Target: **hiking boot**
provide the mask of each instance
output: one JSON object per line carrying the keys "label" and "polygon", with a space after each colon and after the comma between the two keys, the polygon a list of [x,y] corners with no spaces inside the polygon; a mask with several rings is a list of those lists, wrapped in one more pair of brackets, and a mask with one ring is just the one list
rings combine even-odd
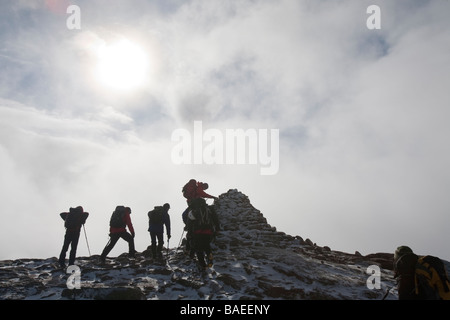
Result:
{"label": "hiking boot", "polygon": [[136,250],[132,250],[134,251],[129,252],[128,257],[130,258],[134,258],[132,259],[136,258],[136,255],[137,251]]}
{"label": "hiking boot", "polygon": [[202,261],[198,261],[197,264],[198,271],[203,273],[206,272],[207,268],[205,261],[204,260]]}
{"label": "hiking boot", "polygon": [[212,267],[213,265],[213,256],[211,252],[208,256],[208,267]]}
{"label": "hiking boot", "polygon": [[197,262],[199,266],[206,268],[206,263],[204,257],[200,256],[201,257],[197,256]]}

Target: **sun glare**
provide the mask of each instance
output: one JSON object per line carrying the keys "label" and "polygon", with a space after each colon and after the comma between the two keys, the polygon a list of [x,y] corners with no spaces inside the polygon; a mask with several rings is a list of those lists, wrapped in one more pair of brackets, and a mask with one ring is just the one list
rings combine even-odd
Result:
{"label": "sun glare", "polygon": [[98,49],[98,60],[96,70],[96,76],[100,83],[112,89],[121,90],[131,90],[139,87],[145,84],[146,78],[148,71],[148,58],[145,52],[137,45],[129,40],[124,39],[109,45],[107,44]]}

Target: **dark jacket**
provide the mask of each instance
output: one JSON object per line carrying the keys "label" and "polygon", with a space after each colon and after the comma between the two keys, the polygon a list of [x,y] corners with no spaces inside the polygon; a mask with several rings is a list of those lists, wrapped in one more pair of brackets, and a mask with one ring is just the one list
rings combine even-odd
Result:
{"label": "dark jacket", "polygon": [[81,231],[81,226],[84,225],[89,215],[89,213],[87,212],[82,212],[78,213],[74,212],[62,212],[61,214],[60,212],[60,217],[65,221],[67,218],[69,214],[77,214],[79,215],[76,226],[73,228],[66,228],[66,233],[76,233]]}
{"label": "dark jacket", "polygon": [[159,223],[151,223],[149,220],[149,226],[148,231],[152,233],[164,233],[164,224],[166,227],[167,235],[170,236],[171,234],[171,226],[170,217],[168,213],[168,209],[161,207],[162,213],[162,221]]}
{"label": "dark jacket", "polygon": [[415,300],[420,298],[415,291],[415,268],[418,258],[416,254],[412,253],[408,253],[403,255],[395,262],[394,267],[395,274],[394,277],[397,278],[398,290],[398,294],[399,300]]}

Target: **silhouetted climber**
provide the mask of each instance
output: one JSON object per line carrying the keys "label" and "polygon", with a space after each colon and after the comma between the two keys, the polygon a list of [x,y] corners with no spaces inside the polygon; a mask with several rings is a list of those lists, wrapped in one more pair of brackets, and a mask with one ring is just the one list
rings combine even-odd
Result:
{"label": "silhouetted climber", "polygon": [[[128,207],[121,206],[117,206],[112,215],[110,221],[110,237],[109,241],[105,247],[100,257],[100,262],[104,263],[106,258],[109,253],[114,247],[118,240],[121,238],[128,242],[129,252],[129,257],[134,258],[135,254],[135,246],[134,242],[135,232],[132,224],[130,215],[132,210]],[[128,227],[129,232],[127,232],[126,227]]]}
{"label": "silhouetted climber", "polygon": [[71,248],[69,255],[69,265],[73,265],[75,261],[77,248],[81,229],[81,226],[84,225],[90,213],[84,212],[83,207],[79,206],[75,208],[70,208],[69,212],[60,213],[60,217],[65,221],[64,225],[65,225],[66,230],[64,238],[63,246],[59,256],[59,263],[62,269],[66,267],[65,262],[66,254],[70,244]]}
{"label": "silhouetted climber", "polygon": [[217,197],[210,195],[204,191],[208,189],[209,185],[206,183],[201,182],[197,182],[195,179],[191,179],[190,181],[183,186],[182,191],[183,195],[187,200],[188,205],[190,204],[193,199],[200,198],[206,198],[217,199]]}
{"label": "silhouetted climber", "polygon": [[187,228],[188,217],[188,213],[190,209],[190,205],[194,199],[205,198],[210,198],[216,200],[217,197],[210,195],[204,191],[210,186],[206,183],[198,182],[194,179],[191,179],[183,186],[182,191],[183,195],[186,199],[188,206],[182,214],[182,219],[185,225],[186,237],[186,250],[192,258],[194,254],[192,249],[191,242],[191,234],[189,228]]}
{"label": "silhouetted climber", "polygon": [[170,206],[167,202],[162,206],[157,206],[152,210],[148,212],[149,222],[149,226],[148,230],[150,234],[151,240],[151,250],[153,258],[162,258],[162,249],[164,241],[164,224],[167,232],[167,236],[168,242],[171,237],[170,217],[168,213]]}
{"label": "silhouetted climber", "polygon": [[450,300],[450,282],[444,265],[441,259],[430,255],[420,256],[416,255],[409,246],[399,246],[394,253],[394,264],[395,278],[397,278],[399,300]]}
{"label": "silhouetted climber", "polygon": [[197,198],[192,201],[190,205],[190,209],[188,214],[187,227],[192,236],[191,242],[192,250],[196,253],[200,269],[202,270],[206,268],[207,264],[206,265],[205,256],[208,261],[208,266],[211,267],[213,263],[213,259],[210,244],[215,234],[220,228],[218,217],[213,209],[207,205],[205,200],[202,198]]}
{"label": "silhouetted climber", "polygon": [[419,298],[415,292],[415,268],[418,258],[409,247],[405,246],[401,246],[396,249],[394,256],[394,264],[395,278],[397,278],[398,294],[399,300],[410,300]]}

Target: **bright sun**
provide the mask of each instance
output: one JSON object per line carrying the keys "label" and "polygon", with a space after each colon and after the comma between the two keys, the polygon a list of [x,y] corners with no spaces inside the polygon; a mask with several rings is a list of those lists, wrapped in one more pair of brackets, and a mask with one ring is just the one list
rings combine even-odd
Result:
{"label": "bright sun", "polygon": [[139,87],[145,84],[147,74],[149,65],[147,55],[139,46],[128,40],[124,39],[108,45],[106,44],[100,47],[97,52],[98,60],[95,73],[97,78],[100,83],[112,89],[128,91]]}

